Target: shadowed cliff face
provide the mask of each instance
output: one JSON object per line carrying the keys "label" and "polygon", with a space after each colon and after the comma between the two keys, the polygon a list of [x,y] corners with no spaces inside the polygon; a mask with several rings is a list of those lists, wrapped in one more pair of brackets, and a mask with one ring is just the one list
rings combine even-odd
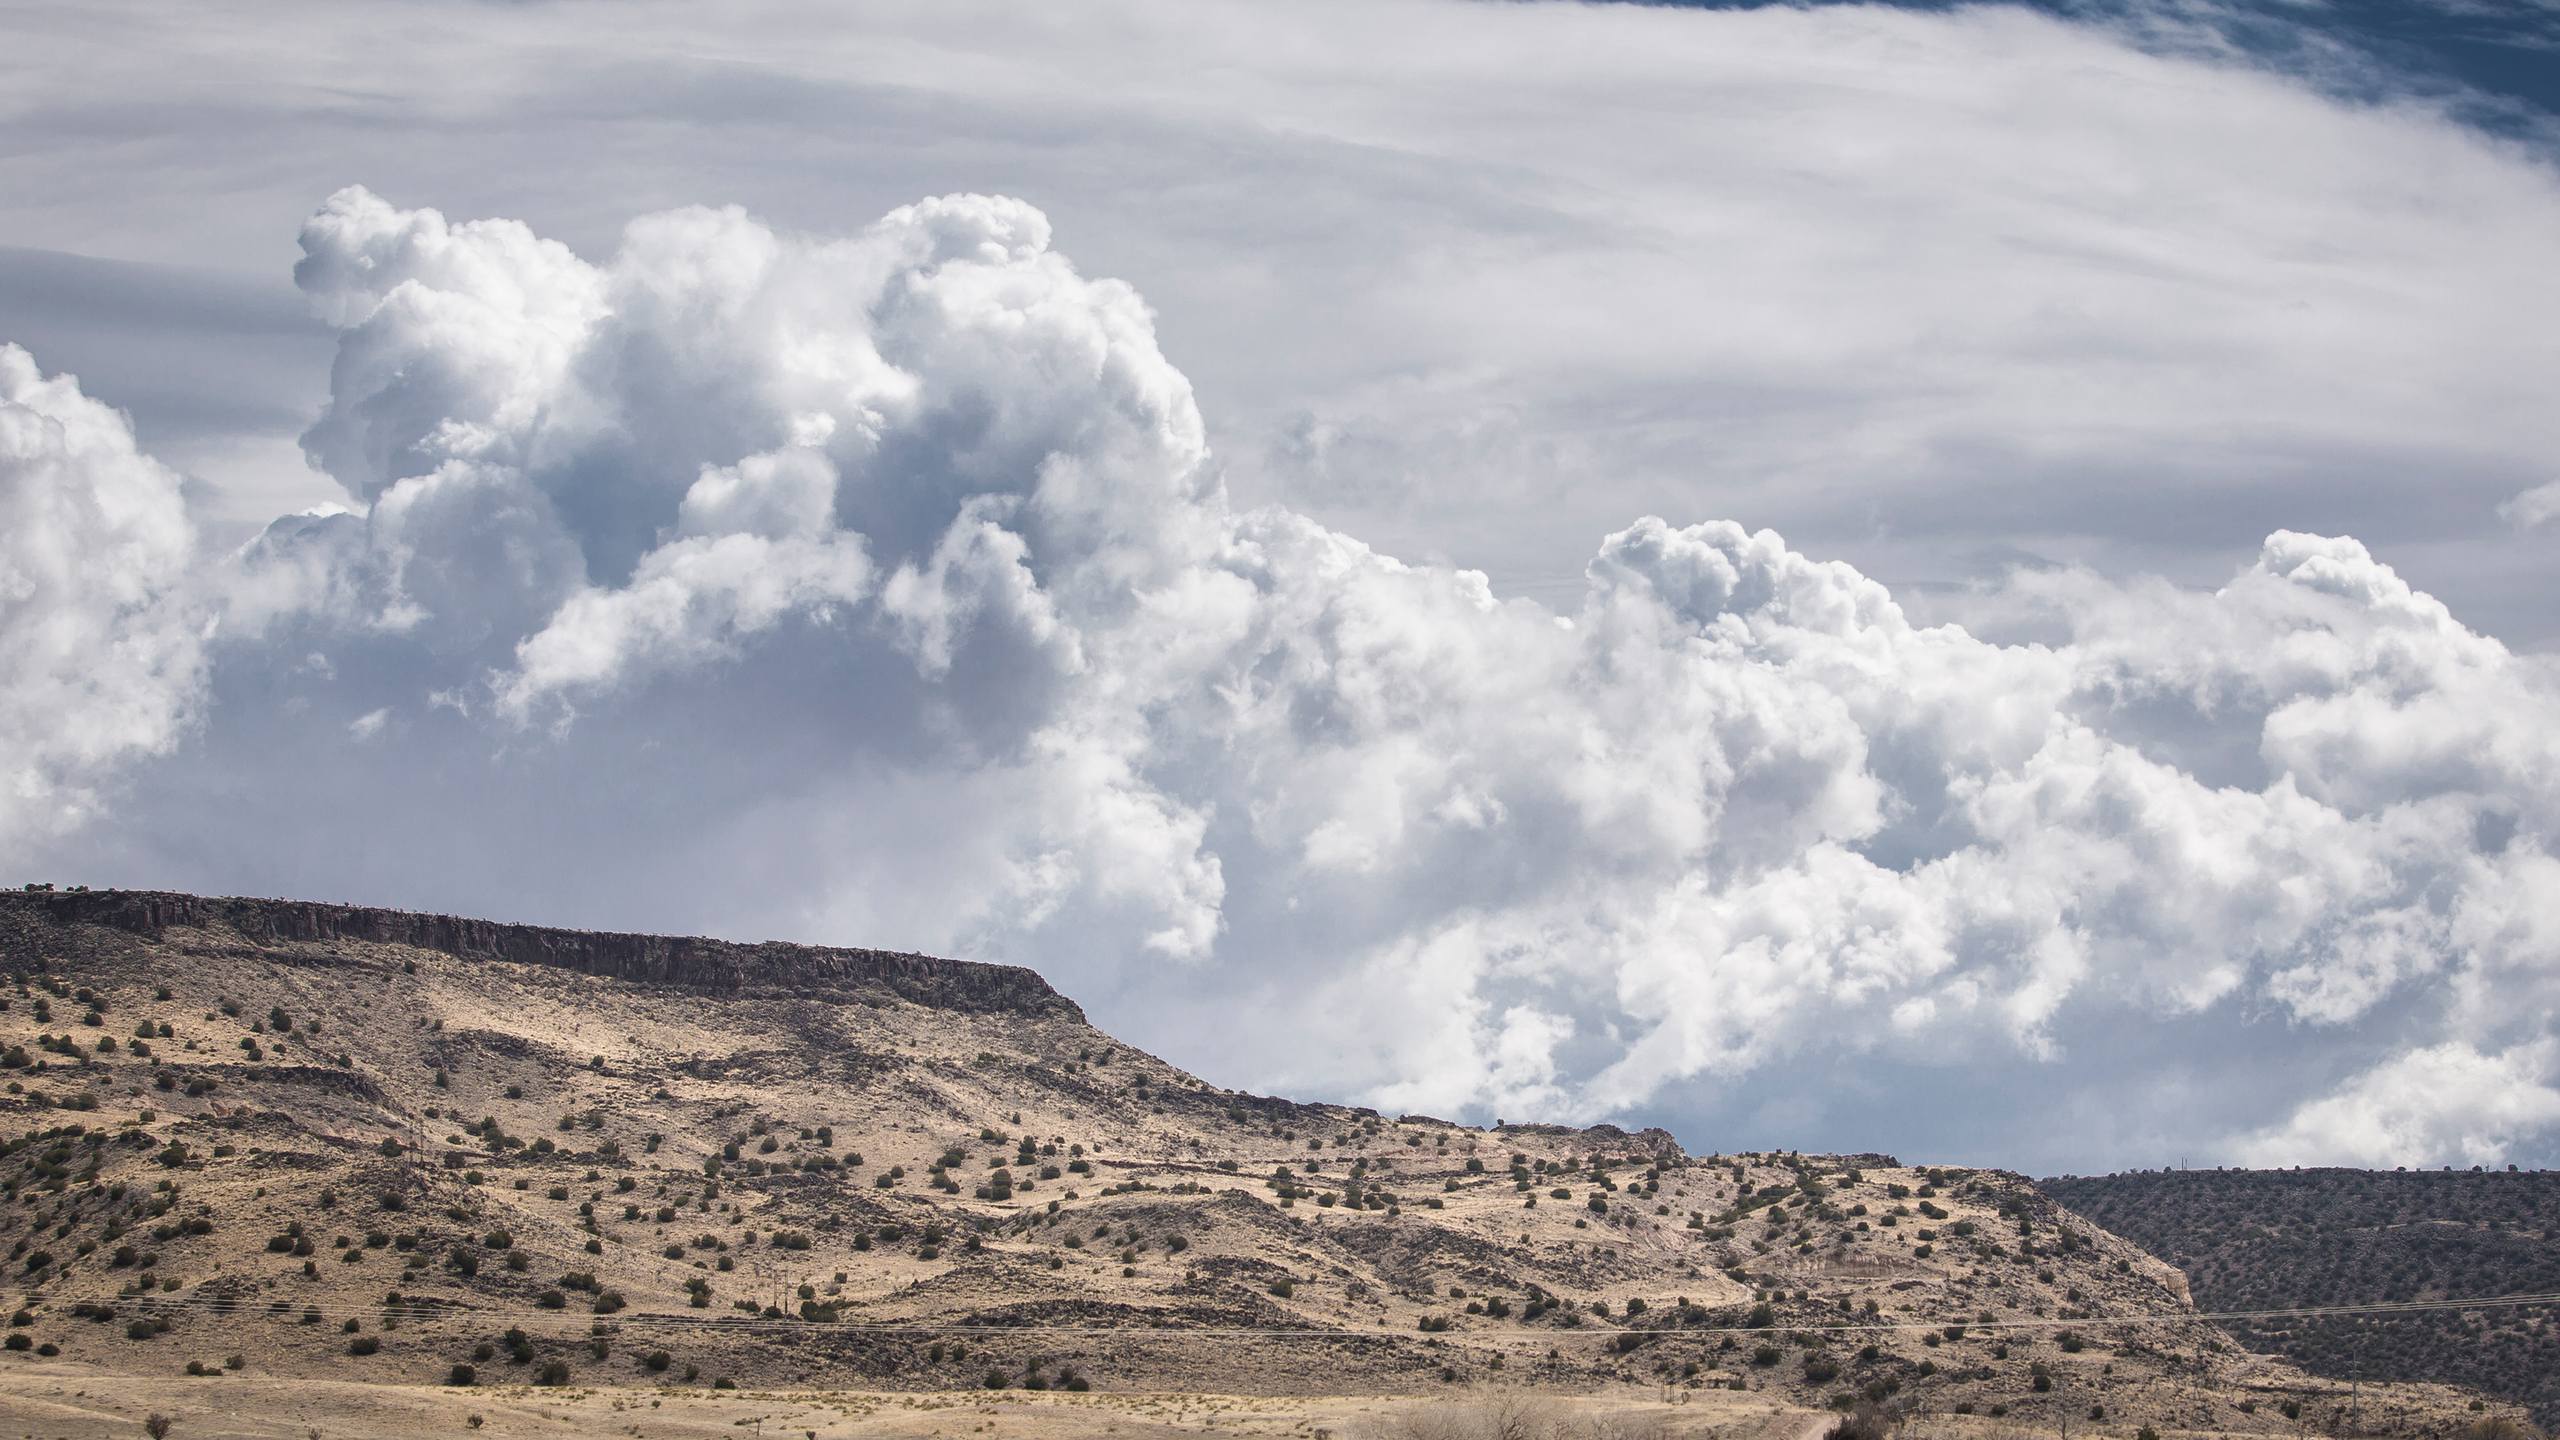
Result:
{"label": "shadowed cliff face", "polygon": [[100,927],[158,941],[168,930],[231,931],[252,945],[346,942],[397,944],[473,959],[556,966],[610,979],[731,993],[845,999],[850,993],[879,992],[928,1006],[977,1013],[1013,1013],[1083,1021],[1082,1011],[1030,969],[887,951],[561,929],[357,906],[271,899],[206,897],[149,891],[0,891],[0,953],[15,964],[31,964],[39,955],[81,946],[80,928]]}

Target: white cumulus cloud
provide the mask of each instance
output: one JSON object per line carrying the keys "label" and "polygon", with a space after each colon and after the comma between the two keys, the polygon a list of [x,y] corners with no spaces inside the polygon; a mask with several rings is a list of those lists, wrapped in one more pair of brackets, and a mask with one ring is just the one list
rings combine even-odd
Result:
{"label": "white cumulus cloud", "polygon": [[2413,1161],[2494,1165],[2508,1160],[2517,1136],[2560,1126],[2560,1088],[2554,1088],[2554,1045],[2545,1042],[2493,1054],[2456,1041],[2411,1050],[2350,1079],[2337,1093],[2305,1104],[2281,1126],[2248,1138],[2240,1152],[2248,1163],[2263,1165],[2345,1164],[2381,1167]]}
{"label": "white cumulus cloud", "polygon": [[1876,579],[1736,522],[1638,518],[1600,539],[1570,604],[1509,598],[1474,570],[1397,560],[1296,511],[1232,501],[1190,389],[1133,289],[1077,271],[1029,204],[962,194],[902,207],[853,236],[791,235],[733,209],[644,216],[592,260],[507,221],[460,223],[348,189],[306,226],[300,278],[340,337],[329,405],[305,444],[363,509],[283,520],[219,579],[232,609],[208,747],[250,775],[293,765],[295,706],[330,716],[376,755],[435,754],[454,785],[410,828],[419,866],[490,805],[546,795],[578,875],[658,863],[738,905],[787,907],[867,939],[1026,958],[1170,1034],[1214,1012],[1228,1075],[1438,1112],[1628,1114],[1798,1071],[1920,1073],[1958,1058],[2059,1074],[2125,1034],[2213,1024],[2331,1051],[2347,1080],[2216,1121],[2231,1153],[2468,1158],[2551,1143],[2552,1010],[2483,1000],[2560,988],[2560,925],[2517,890],[2551,868],[2560,793],[2560,677],[2464,625],[2355,540],[2280,531],[2217,589],[2058,570],[2022,573],[1984,602],[1978,628],[1920,622]]}
{"label": "white cumulus cloud", "polygon": [[25,349],[0,343],[0,678],[0,853],[19,843],[100,817],[102,787],[125,762],[175,745],[189,717],[200,679],[202,619],[185,592],[194,538],[176,474],[140,451],[125,417],[81,392],[75,377],[43,374]]}

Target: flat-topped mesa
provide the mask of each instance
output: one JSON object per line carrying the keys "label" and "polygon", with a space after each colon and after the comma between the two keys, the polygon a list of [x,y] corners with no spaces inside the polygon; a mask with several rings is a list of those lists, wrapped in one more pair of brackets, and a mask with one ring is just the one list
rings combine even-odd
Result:
{"label": "flat-topped mesa", "polygon": [[156,942],[171,930],[230,931],[253,946],[358,942],[405,946],[466,959],[555,966],[615,980],[737,994],[765,993],[838,1000],[861,991],[881,992],[938,1009],[1084,1020],[1081,1010],[1030,969],[882,950],[561,929],[370,907],[275,899],[203,897],[173,892],[101,890],[0,890],[0,960],[26,967],[68,949],[79,927],[109,928]]}

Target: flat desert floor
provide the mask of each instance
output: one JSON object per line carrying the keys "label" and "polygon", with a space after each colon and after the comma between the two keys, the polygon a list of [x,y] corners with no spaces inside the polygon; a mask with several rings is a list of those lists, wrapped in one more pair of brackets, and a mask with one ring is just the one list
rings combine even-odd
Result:
{"label": "flat desert floor", "polygon": [[[434,1387],[234,1376],[204,1379],[117,1374],[79,1366],[27,1367],[0,1377],[0,1440],[140,1436],[151,1413],[168,1417],[171,1440],[283,1437],[295,1440],[405,1440],[409,1437],[629,1437],[633,1440],[706,1440],[710,1437],[912,1437],[916,1440],[1086,1440],[1215,1435],[1291,1440],[1403,1440],[1415,1415],[1470,1405],[1468,1397],[1309,1397],[1007,1392],[711,1391],[605,1387]],[[1566,1398],[1547,1403],[1590,1425],[1573,1428],[1594,1436],[1663,1437],[1715,1436],[1720,1440],[1817,1440],[1837,1417],[1741,1396],[1696,1396],[1686,1403]]]}

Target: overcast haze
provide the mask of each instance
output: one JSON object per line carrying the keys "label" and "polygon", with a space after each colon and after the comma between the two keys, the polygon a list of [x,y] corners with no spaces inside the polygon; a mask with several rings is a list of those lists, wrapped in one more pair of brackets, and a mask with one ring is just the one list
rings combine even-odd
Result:
{"label": "overcast haze", "polygon": [[2560,12],[2545,4],[1668,7],[1420,0],[799,6],[630,3],[156,5],[0,5],[0,651],[0,877],[343,899],[551,923],[909,948],[1034,965],[1120,1036],[1228,1085],[1457,1117],[1665,1123],[1694,1148],[1876,1149],[2047,1172],[2208,1163],[2550,1164],[2560,1160],[2560,119]]}

